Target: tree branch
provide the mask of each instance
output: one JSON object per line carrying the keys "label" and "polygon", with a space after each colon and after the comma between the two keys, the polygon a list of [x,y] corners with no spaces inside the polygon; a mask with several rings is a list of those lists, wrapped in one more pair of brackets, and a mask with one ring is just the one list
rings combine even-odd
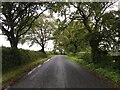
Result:
{"label": "tree branch", "polygon": [[22,33],[18,35],[19,37],[24,34],[28,32],[26,31],[30,31],[29,30],[32,26],[33,22],[45,11],[47,10],[47,8],[43,10],[39,15],[34,18],[34,19],[30,24],[30,25],[27,30]]}

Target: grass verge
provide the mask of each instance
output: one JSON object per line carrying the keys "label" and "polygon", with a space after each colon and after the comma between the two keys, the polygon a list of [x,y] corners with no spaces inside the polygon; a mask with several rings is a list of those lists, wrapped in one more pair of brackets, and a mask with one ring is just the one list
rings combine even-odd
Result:
{"label": "grass verge", "polygon": [[26,64],[19,66],[15,67],[17,68],[12,69],[8,72],[2,74],[2,88],[4,88],[9,85],[13,84],[13,83],[24,75],[26,75],[24,74],[28,72],[35,67],[40,64],[44,64],[42,63],[48,59],[48,58],[53,57],[51,56],[53,55],[49,56],[46,58],[35,60]]}
{"label": "grass verge", "polygon": [[89,70],[95,72],[100,79],[101,77],[108,80],[109,82],[115,85],[115,87],[119,88],[118,87],[120,88],[120,73],[117,71],[113,69],[109,68],[104,68],[96,65],[92,63],[89,63],[82,59],[78,59],[77,57],[72,56],[68,56],[66,55],[65,57],[72,61],[76,62],[81,65],[83,66]]}

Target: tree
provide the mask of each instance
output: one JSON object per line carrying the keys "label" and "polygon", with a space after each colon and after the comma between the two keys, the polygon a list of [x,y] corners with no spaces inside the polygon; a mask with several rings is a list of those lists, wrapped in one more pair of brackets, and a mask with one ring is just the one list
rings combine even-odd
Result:
{"label": "tree", "polygon": [[53,31],[54,31],[56,27],[55,26],[55,22],[53,18],[49,16],[44,15],[46,14],[41,14],[38,19],[37,18],[35,22],[34,22],[32,27],[23,38],[23,42],[24,40],[23,44],[26,40],[27,41],[31,42],[31,45],[29,46],[31,46],[36,43],[36,44],[40,45],[42,49],[40,50],[43,52],[45,52],[44,49],[48,41],[51,39]]}
{"label": "tree", "polygon": [[88,40],[87,36],[88,38],[88,33],[83,29],[85,29],[82,23],[83,22],[77,21],[73,21],[73,22],[69,24],[69,27],[68,25],[66,29],[65,27],[65,30],[59,32],[58,30],[54,32],[56,33],[54,33],[55,39],[55,46],[56,44],[55,48],[59,49],[58,48],[63,50],[68,53],[72,53],[74,55],[78,52],[84,50],[86,50],[86,47],[88,47]]}
{"label": "tree", "polygon": [[[41,14],[50,7],[45,7],[46,5],[46,3],[41,3],[25,2],[3,2],[2,5],[2,17],[1,15],[2,23],[2,33],[7,36],[8,39],[12,48],[17,48],[17,46],[22,35],[24,35],[31,27],[33,23],[39,16]],[[37,10],[41,10],[40,14],[39,12],[38,14]],[[44,8],[44,9],[42,8],[43,6]]]}
{"label": "tree", "polygon": [[112,11],[107,13],[103,16],[102,23],[105,23],[101,26],[103,27],[103,31],[100,33],[103,35],[104,39],[103,41],[104,41],[103,45],[104,49],[106,49],[111,52],[111,51],[118,52],[119,52],[120,47],[119,49],[120,41],[120,25],[119,27],[120,21],[120,11]]}
{"label": "tree", "polygon": [[[106,52],[105,55],[107,54],[107,50],[103,51],[99,48],[99,44],[103,39],[103,35],[101,35],[99,31],[103,30],[102,29],[102,19],[105,14],[107,9],[115,3],[116,2],[69,2],[71,3],[62,4],[64,5],[60,7],[61,12],[60,12],[62,17],[63,15],[64,17],[64,19],[61,23],[60,21],[60,26],[63,27],[68,26],[68,23],[74,21],[74,20],[78,20],[83,22],[84,26],[89,33],[89,39],[90,37],[89,41],[91,48],[92,55],[92,59],[94,63],[99,63],[100,60],[97,60],[100,54],[104,52]],[[68,10],[70,9],[73,8],[74,6],[74,10]],[[60,5],[59,2],[58,5]],[[68,9],[65,8],[70,8]],[[64,22],[64,26],[63,24]]]}
{"label": "tree", "polygon": [[114,2],[98,2],[100,3],[94,2],[87,2],[83,3],[79,2],[80,3],[70,3],[77,9],[75,13],[77,13],[74,16],[74,18],[80,20],[81,22],[81,19],[85,27],[91,35],[90,36],[90,45],[92,49],[91,48],[92,52],[91,50],[92,54],[92,58],[93,62],[97,64],[98,63],[100,62],[100,59],[98,59],[100,54],[104,52],[105,52],[107,52],[103,54],[101,55],[106,55],[107,53],[108,52],[106,51],[102,51],[99,47],[99,43],[101,42],[102,38],[102,36],[99,31],[103,30],[102,29],[101,27],[102,25],[101,20],[102,22],[102,18],[106,12],[107,9],[112,5],[113,5]]}

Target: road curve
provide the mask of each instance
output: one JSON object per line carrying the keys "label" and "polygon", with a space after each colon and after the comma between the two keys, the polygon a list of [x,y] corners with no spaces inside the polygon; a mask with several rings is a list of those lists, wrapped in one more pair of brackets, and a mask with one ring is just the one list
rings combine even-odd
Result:
{"label": "road curve", "polygon": [[83,68],[79,65],[76,63],[72,62],[69,60],[68,60],[61,55],[57,55],[57,56],[52,57],[49,61],[38,67],[31,72],[30,72],[23,77],[12,86],[10,87],[13,88],[111,88],[111,85],[110,85],[104,81],[98,78],[92,73]]}

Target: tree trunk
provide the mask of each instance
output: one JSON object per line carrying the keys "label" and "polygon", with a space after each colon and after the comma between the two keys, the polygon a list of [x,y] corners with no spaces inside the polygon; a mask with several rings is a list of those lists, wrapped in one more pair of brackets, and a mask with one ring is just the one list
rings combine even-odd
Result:
{"label": "tree trunk", "polygon": [[100,63],[100,59],[98,49],[93,47],[91,47],[91,49],[92,61],[94,64],[99,64]]}
{"label": "tree trunk", "polygon": [[99,48],[99,42],[102,40],[98,39],[95,39],[97,38],[93,36],[93,38],[92,36],[90,40],[91,52],[92,58],[92,62],[96,64],[101,64],[104,59],[105,61],[106,54],[107,56],[107,51],[105,49],[104,51]]}
{"label": "tree trunk", "polygon": [[74,57],[76,55],[77,51],[78,48],[76,44],[74,44],[75,49],[73,53]]}
{"label": "tree trunk", "polygon": [[44,49],[44,45],[40,46],[42,47],[41,51],[44,53],[45,53]]}
{"label": "tree trunk", "polygon": [[10,42],[11,48],[16,48],[17,49],[18,42],[18,38],[16,37],[12,37],[14,38],[8,38],[8,39]]}
{"label": "tree trunk", "polygon": [[98,45],[99,47],[99,40],[97,40],[94,34],[95,33],[92,33],[90,39],[91,53],[92,58],[92,62],[95,64],[99,64],[100,63],[100,59],[99,54],[100,56]]}
{"label": "tree trunk", "polygon": [[47,53],[46,55],[44,48],[44,44],[40,47],[42,47],[41,52],[43,53],[42,57],[45,58],[47,57]]}

